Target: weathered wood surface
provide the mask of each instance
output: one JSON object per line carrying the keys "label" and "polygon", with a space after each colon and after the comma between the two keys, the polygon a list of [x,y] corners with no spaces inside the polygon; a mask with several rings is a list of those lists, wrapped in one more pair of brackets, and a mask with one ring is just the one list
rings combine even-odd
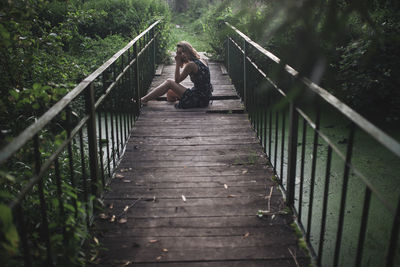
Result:
{"label": "weathered wood surface", "polygon": [[[96,223],[100,234],[99,238],[106,249],[100,256],[100,266],[258,266],[296,266],[296,262],[301,266],[307,266],[309,262],[303,251],[299,249],[297,237],[290,225],[294,219],[288,214],[281,214],[260,218],[256,216],[257,210],[267,210],[269,201],[272,212],[282,211],[285,207],[282,195],[273,179],[273,175],[257,138],[250,125],[246,114],[234,114],[234,111],[244,111],[239,99],[214,100],[210,107],[201,109],[177,110],[165,101],[152,101],[142,109],[142,113],[135,125],[116,175],[104,200],[106,218],[97,218]],[[230,85],[228,76],[222,76],[220,67],[216,64],[210,64],[213,80],[224,87],[214,86],[214,93],[219,92],[225,94]],[[164,66],[162,74],[154,79],[153,87],[164,79],[172,76],[174,66]],[[111,222],[112,215],[116,216],[115,221]],[[267,196],[271,194],[270,202]]]}

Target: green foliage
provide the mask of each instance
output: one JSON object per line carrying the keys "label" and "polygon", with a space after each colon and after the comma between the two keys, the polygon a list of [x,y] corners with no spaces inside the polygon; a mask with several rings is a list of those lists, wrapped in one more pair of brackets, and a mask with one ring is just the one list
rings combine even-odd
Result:
{"label": "green foliage", "polygon": [[[3,141],[9,136],[14,136],[27,126],[26,119],[32,116],[38,117],[42,114],[68,91],[125,45],[130,40],[156,20],[162,17],[166,18],[161,26],[162,30],[159,44],[161,48],[156,52],[159,57],[165,56],[169,33],[168,22],[170,15],[167,4],[160,0],[145,1],[137,0],[90,0],[83,3],[77,0],[68,2],[62,1],[52,1],[16,0],[2,2],[0,16],[0,82],[2,86],[0,90],[0,134],[2,141],[0,145],[4,145]],[[16,113],[20,115],[19,120],[10,119]]]}
{"label": "green foliage", "polygon": [[312,77],[323,61],[325,72],[321,79],[315,80],[320,84],[342,100],[371,119],[375,119],[377,115],[388,120],[399,120],[400,114],[399,104],[400,100],[398,66],[400,53],[399,22],[400,5],[393,1],[348,1],[336,0],[322,1],[310,0],[301,2],[292,0],[281,1],[259,0],[252,1],[224,1],[219,5],[207,12],[206,29],[213,36],[212,47],[216,55],[223,55],[223,42],[227,33],[223,31],[223,21],[228,21],[255,41],[275,54],[284,62],[299,70],[302,75]]}
{"label": "green foliage", "polygon": [[[165,56],[168,39],[170,12],[165,2],[161,0],[142,1],[138,0],[119,0],[107,1],[92,0],[82,1],[78,0],[60,1],[13,0],[1,2],[0,7],[0,103],[0,144],[1,148],[46,111],[78,83],[124,46],[139,33],[161,17],[165,18],[161,24],[161,33],[158,40],[160,49],[156,52],[159,58]],[[40,209],[44,205],[49,223],[50,243],[52,250],[52,260],[55,266],[86,266],[89,255],[85,248],[91,247],[90,233],[87,222],[95,209],[96,202],[93,196],[86,202],[84,191],[84,178],[90,181],[87,158],[82,159],[86,166],[84,170],[81,164],[79,140],[73,140],[71,160],[65,150],[58,157],[61,180],[59,182],[54,161],[43,177],[43,191],[45,204],[40,201],[38,184],[34,185],[19,203],[24,217],[30,255],[34,263],[44,263],[46,255],[46,247],[42,235],[44,226]],[[22,261],[22,244],[17,231],[21,230],[15,208],[11,211],[9,206],[36,175],[34,164],[35,160],[32,141],[30,141],[9,160],[0,167],[0,256],[7,266],[19,266]],[[54,119],[52,124],[39,132],[39,150],[43,164],[60,146],[68,138],[65,129],[67,115],[63,112]],[[78,98],[71,106],[73,114],[79,113],[83,105],[82,99]],[[83,153],[87,156],[87,144],[84,144]],[[61,195],[59,195],[59,184],[61,184]],[[74,170],[71,175],[70,163]]]}

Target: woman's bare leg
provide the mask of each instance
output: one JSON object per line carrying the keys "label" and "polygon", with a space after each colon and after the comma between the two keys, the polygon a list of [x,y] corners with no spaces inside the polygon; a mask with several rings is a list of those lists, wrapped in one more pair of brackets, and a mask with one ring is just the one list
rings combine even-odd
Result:
{"label": "woman's bare leg", "polygon": [[186,88],[180,84],[176,83],[175,81],[171,79],[167,79],[167,80],[140,99],[142,103],[146,103],[151,100],[156,98],[164,94],[170,89],[174,91],[179,97],[182,97],[183,93],[188,89]]}

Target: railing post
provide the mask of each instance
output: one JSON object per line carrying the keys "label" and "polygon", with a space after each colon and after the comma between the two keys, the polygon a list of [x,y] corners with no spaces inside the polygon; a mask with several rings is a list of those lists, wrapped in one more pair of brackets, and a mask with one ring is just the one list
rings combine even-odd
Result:
{"label": "railing post", "polygon": [[294,205],[295,190],[296,174],[297,151],[298,137],[298,114],[296,110],[295,102],[290,100],[289,129],[288,152],[288,156],[287,179],[287,199],[286,201],[288,206],[293,207]]}
{"label": "railing post", "polygon": [[245,39],[243,39],[243,97],[246,111],[247,109],[248,111],[247,102],[247,93],[246,82],[247,84],[246,77],[246,60],[247,56],[246,51],[247,50],[246,48],[247,44]]}
{"label": "railing post", "polygon": [[89,157],[89,163],[91,183],[91,191],[94,196],[98,196],[97,192],[98,170],[98,160],[97,145],[96,138],[97,140],[96,127],[94,100],[94,87],[92,82],[88,88],[86,88],[85,95],[86,112],[89,117],[87,128],[88,135]]}
{"label": "railing post", "polygon": [[156,36],[154,28],[152,28],[151,33],[151,34],[153,41],[153,68],[152,73],[153,77],[156,69],[156,61],[155,63],[156,55]]}
{"label": "railing post", "polygon": [[134,50],[136,61],[136,74],[135,72],[136,80],[136,88],[137,92],[138,100],[137,100],[139,104],[138,109],[140,113],[140,109],[141,103],[140,101],[141,97],[140,83],[139,66],[139,50],[138,45],[139,39],[134,45]]}
{"label": "railing post", "polygon": [[229,76],[230,74],[230,38],[228,35],[227,42],[227,70]]}

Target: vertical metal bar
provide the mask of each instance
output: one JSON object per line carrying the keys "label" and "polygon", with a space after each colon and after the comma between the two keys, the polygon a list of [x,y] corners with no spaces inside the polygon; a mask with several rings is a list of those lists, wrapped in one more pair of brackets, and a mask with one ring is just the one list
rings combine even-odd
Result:
{"label": "vertical metal bar", "polygon": [[246,64],[247,52],[246,50],[247,44],[245,39],[243,39],[243,93],[244,97],[245,109],[248,110],[247,95],[247,84],[246,71],[247,69]]}
{"label": "vertical metal bar", "polygon": [[139,65],[139,53],[138,40],[134,45],[134,50],[136,61],[135,70],[136,84],[136,88],[138,108],[138,115],[140,112],[141,101],[140,103],[141,96],[140,83]]}
{"label": "vertical metal bar", "polygon": [[117,155],[117,159],[121,158],[120,157],[119,144],[119,134],[120,134],[118,126],[119,110],[115,104],[116,103],[118,98],[115,93],[113,101],[114,105],[114,108],[116,112],[115,115],[115,131],[116,145],[114,149],[115,149]]}
{"label": "vertical metal bar", "polygon": [[101,175],[101,180],[103,188],[104,190],[105,184],[104,165],[103,162],[103,150],[102,141],[103,143],[102,136],[101,117],[101,113],[99,110],[97,115],[98,119],[98,138],[99,156],[100,165]]}
{"label": "vertical metal bar", "polygon": [[341,200],[339,217],[337,234],[336,241],[334,256],[334,262],[333,267],[337,267],[339,262],[339,257],[341,245],[341,241],[343,229],[343,223],[345,210],[347,190],[348,180],[350,171],[350,167],[352,155],[353,141],[354,137],[355,127],[354,123],[352,121],[351,125],[348,144],[347,149],[345,165],[343,181],[341,196]]}
{"label": "vertical metal bar", "polygon": [[267,110],[269,107],[268,103],[267,106],[264,106],[264,121],[263,138],[263,149],[264,153],[267,153],[267,122],[268,124],[267,119]]}
{"label": "vertical metal bar", "polygon": [[[74,170],[73,157],[72,145],[70,141],[67,146],[68,154],[69,168],[71,185],[75,191],[73,192],[77,193],[76,187]],[[70,138],[71,134],[71,110],[70,106],[66,106],[66,126],[67,138]],[[75,211],[74,212],[74,218],[77,218],[78,214],[77,199],[73,198],[72,201],[73,206]]]}
{"label": "vertical metal bar", "polygon": [[152,72],[153,76],[156,70],[156,61],[155,63],[156,55],[156,35],[154,29],[155,28],[152,28],[151,33],[153,40],[153,67]]}
{"label": "vertical metal bar", "polygon": [[106,142],[107,165],[109,178],[111,178],[111,174],[110,157],[110,149],[109,142],[110,142],[109,138],[108,121],[107,117],[107,112],[104,112],[104,117],[105,131],[107,143]]}
{"label": "vertical metal bar", "polygon": [[[26,226],[25,228],[25,223],[24,214],[22,210],[22,204],[18,204],[17,204],[15,208],[16,216],[17,217],[19,234],[21,240],[23,252],[24,264],[25,267],[29,267],[32,266],[31,256],[30,253],[30,249],[28,244]],[[21,202],[22,203],[23,199]]]}
{"label": "vertical metal bar", "polygon": [[312,161],[312,167],[310,185],[310,189],[308,215],[307,226],[306,235],[306,239],[309,243],[310,241],[311,227],[313,207],[314,193],[315,182],[316,168],[316,164],[318,148],[318,133],[320,126],[320,108],[318,104],[317,103],[316,112],[316,118],[314,134],[313,148]]}
{"label": "vertical metal bar", "polygon": [[111,99],[112,104],[112,108],[110,112],[110,119],[111,137],[111,149],[113,165],[112,169],[114,169],[116,165],[115,148],[115,142],[114,125],[114,106],[113,99]]}
{"label": "vertical metal bar", "polygon": [[[44,194],[43,177],[40,177],[38,184],[38,188],[40,204],[41,215],[42,219],[41,232],[41,237],[45,244],[47,256],[46,260],[46,264],[53,267],[52,258],[51,260],[52,251],[50,243],[50,235],[49,231],[47,214],[46,205]],[[35,172],[37,175],[40,173],[41,165],[41,154],[39,148],[39,138],[37,134],[36,134],[33,139],[34,150],[35,164]]]}
{"label": "vertical metal bar", "polygon": [[123,112],[122,108],[120,108],[119,117],[120,117],[119,121],[121,122],[119,123],[120,129],[120,137],[121,143],[120,141],[121,148],[120,146],[121,151],[121,155],[122,157],[122,153],[124,144],[124,138],[123,133],[124,135],[123,124]]}
{"label": "vertical metal bar", "polygon": [[[298,129],[298,114],[296,110],[295,104],[291,100],[289,108],[289,121],[290,121],[289,125],[288,154],[287,177],[287,204],[290,208],[294,206],[295,193],[296,179],[297,151]],[[281,168],[282,173],[283,168]],[[282,136],[282,140],[284,139]],[[282,153],[283,155],[283,148]]]}
{"label": "vertical metal bar", "polygon": [[64,208],[64,205],[62,197],[62,192],[61,177],[59,163],[58,158],[56,158],[54,162],[55,170],[56,184],[57,190],[57,195],[59,206],[60,221],[59,222],[62,226],[63,245],[64,245],[65,249],[67,244],[66,225],[65,224],[66,220]]}
{"label": "vertical metal bar", "polygon": [[302,141],[301,159],[300,172],[299,199],[298,217],[301,221],[302,211],[303,189],[304,185],[304,176],[305,156],[306,139],[307,129],[307,123],[305,119],[303,117],[303,122]]}
{"label": "vertical metal bar", "polygon": [[280,176],[283,184],[284,175],[283,174],[284,159],[284,155],[285,135],[285,119],[286,113],[284,109],[282,112],[282,125],[281,142],[281,159],[280,172]]}
{"label": "vertical metal bar", "polygon": [[80,153],[81,159],[81,164],[82,180],[83,194],[84,204],[86,208],[86,220],[88,228],[90,227],[90,221],[89,216],[90,218],[89,210],[88,197],[87,178],[86,170],[85,155],[84,150],[83,135],[82,128],[79,132]]}
{"label": "vertical metal bar", "polygon": [[231,41],[229,36],[228,34],[227,41],[227,71],[230,76],[231,76],[230,65],[230,43]]}
{"label": "vertical metal bar", "polygon": [[[275,111],[275,132],[274,149],[274,164],[273,169],[274,167],[274,172],[277,173],[277,160],[278,142],[278,137],[279,119],[279,112],[277,111]],[[279,179],[281,185],[281,179]]]}
{"label": "vertical metal bar", "polygon": [[325,181],[323,199],[323,203],[322,216],[321,225],[320,236],[318,252],[317,257],[317,266],[321,266],[322,262],[322,257],[324,242],[325,232],[326,222],[327,206],[329,193],[330,177],[331,166],[332,152],[332,147],[328,146],[327,158],[325,176]]}
{"label": "vertical metal bar", "polygon": [[400,224],[400,197],[397,205],[396,212],[393,223],[391,232],[391,236],[387,255],[386,259],[386,267],[390,267],[394,266],[394,261],[396,249],[398,241],[399,230]]}
{"label": "vertical metal bar", "polygon": [[86,88],[85,93],[85,98],[86,112],[90,117],[87,123],[88,138],[89,156],[89,163],[91,182],[91,191],[94,196],[98,196],[97,188],[98,176],[98,160],[97,145],[96,141],[97,137],[96,130],[96,126],[94,100],[94,87],[92,82],[89,87]]}
{"label": "vertical metal bar", "polygon": [[358,243],[357,253],[355,266],[360,267],[362,267],[361,266],[364,244],[366,233],[368,220],[368,216],[370,204],[371,196],[371,191],[368,186],[366,186],[365,191],[363,210],[360,229]]}
{"label": "vertical metal bar", "polygon": [[272,154],[271,156],[272,150],[272,110],[273,109],[269,108],[269,140],[268,144],[269,142],[268,151],[268,156],[270,160],[271,163],[272,161]]}
{"label": "vertical metal bar", "polygon": [[259,128],[258,132],[258,136],[259,140],[261,146],[263,146],[263,130],[262,125],[263,127],[262,123],[264,120],[263,116],[264,114],[262,111],[261,113],[262,105],[260,105],[259,112],[259,116],[258,123],[259,121],[258,126],[259,124],[258,130]]}

